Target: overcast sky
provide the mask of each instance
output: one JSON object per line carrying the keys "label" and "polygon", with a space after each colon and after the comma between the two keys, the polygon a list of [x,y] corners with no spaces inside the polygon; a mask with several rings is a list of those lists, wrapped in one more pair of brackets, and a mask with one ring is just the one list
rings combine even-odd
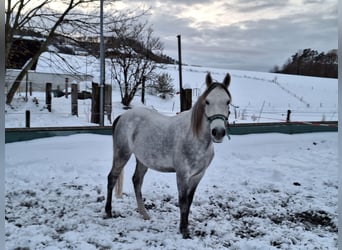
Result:
{"label": "overcast sky", "polygon": [[134,1],[119,1],[120,7],[128,6],[132,8],[136,6],[150,8],[148,19],[156,34],[164,44],[164,53],[178,60],[177,41],[176,35],[180,34],[182,38],[182,59],[183,63],[213,67],[258,71],[268,71],[276,65],[282,66],[288,58],[300,49],[311,48],[323,53],[337,48],[338,40],[337,7],[338,0],[202,0],[156,0]]}

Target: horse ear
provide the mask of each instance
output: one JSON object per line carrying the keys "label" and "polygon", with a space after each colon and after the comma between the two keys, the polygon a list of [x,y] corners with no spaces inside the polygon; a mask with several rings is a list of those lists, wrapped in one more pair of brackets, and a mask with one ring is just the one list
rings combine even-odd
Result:
{"label": "horse ear", "polygon": [[226,88],[228,88],[230,83],[231,78],[229,73],[227,73],[224,79],[223,84]]}
{"label": "horse ear", "polygon": [[209,72],[208,71],[206,78],[206,82],[207,88],[209,88],[213,82],[212,78]]}

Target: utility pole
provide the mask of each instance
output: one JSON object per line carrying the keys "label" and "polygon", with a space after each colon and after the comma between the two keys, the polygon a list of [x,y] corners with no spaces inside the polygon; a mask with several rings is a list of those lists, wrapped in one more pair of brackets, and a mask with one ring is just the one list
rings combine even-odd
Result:
{"label": "utility pole", "polygon": [[104,92],[105,72],[105,64],[104,49],[104,45],[103,26],[103,4],[104,0],[100,0],[100,83],[99,88],[100,86],[99,101],[99,106],[100,104],[99,111],[99,124],[100,126],[104,126]]}
{"label": "utility pole", "polygon": [[182,78],[182,66],[181,49],[181,35],[177,35],[178,41],[178,52],[179,74],[179,81],[180,99],[180,111],[182,112],[184,110],[183,103],[184,93],[183,95]]}

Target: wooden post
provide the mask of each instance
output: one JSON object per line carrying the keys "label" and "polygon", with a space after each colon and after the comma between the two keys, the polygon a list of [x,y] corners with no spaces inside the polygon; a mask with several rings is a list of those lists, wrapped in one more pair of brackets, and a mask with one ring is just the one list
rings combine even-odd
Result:
{"label": "wooden post", "polygon": [[65,97],[68,98],[68,83],[69,79],[67,78],[65,78]]}
{"label": "wooden post", "polygon": [[92,85],[92,97],[91,114],[91,123],[95,123],[99,124],[100,120],[99,108],[99,86],[98,84],[93,82]]}
{"label": "wooden post", "polygon": [[27,72],[26,77],[25,92],[25,100],[27,103],[28,99],[28,74]]}
{"label": "wooden post", "polygon": [[184,95],[185,90],[184,89],[180,89],[179,93],[180,97],[180,106],[181,104],[180,109],[181,113],[182,112],[186,109],[184,109],[185,105],[185,97],[184,99],[185,93]]}
{"label": "wooden post", "polygon": [[26,128],[30,128],[30,110],[26,110],[25,117],[25,126]]}
{"label": "wooden post", "polygon": [[287,115],[286,122],[290,122],[290,120],[291,110],[287,110]]}
{"label": "wooden post", "polygon": [[104,112],[107,116],[108,119],[110,123],[112,123],[111,119],[112,107],[112,86],[110,85],[105,85],[104,92]]}
{"label": "wooden post", "polygon": [[52,98],[51,95],[52,87],[52,83],[46,83],[46,103],[48,111],[51,112],[51,102]]}
{"label": "wooden post", "polygon": [[142,86],[141,101],[144,105],[145,103],[145,82],[146,80],[145,75],[142,79]]}
{"label": "wooden post", "polygon": [[182,102],[183,111],[191,109],[192,105],[192,89],[183,89],[181,95],[183,94],[183,98],[181,98]]}
{"label": "wooden post", "polygon": [[78,93],[77,84],[72,84],[71,87],[71,111],[72,115],[74,115],[78,116]]}

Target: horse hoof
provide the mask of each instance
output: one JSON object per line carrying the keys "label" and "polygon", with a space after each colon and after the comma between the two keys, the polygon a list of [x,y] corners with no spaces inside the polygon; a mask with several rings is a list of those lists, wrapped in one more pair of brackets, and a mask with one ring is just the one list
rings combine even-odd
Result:
{"label": "horse hoof", "polygon": [[187,232],[188,233],[183,233],[183,235],[182,233],[183,239],[192,239],[189,233]]}
{"label": "horse hoof", "polygon": [[113,217],[112,214],[113,213],[106,213],[106,216],[105,214],[104,219],[109,219]]}
{"label": "horse hoof", "polygon": [[143,217],[144,220],[150,220],[150,216],[148,214],[144,214]]}
{"label": "horse hoof", "polygon": [[183,239],[191,239],[190,233],[189,233],[188,229],[185,229],[181,230],[181,232]]}

